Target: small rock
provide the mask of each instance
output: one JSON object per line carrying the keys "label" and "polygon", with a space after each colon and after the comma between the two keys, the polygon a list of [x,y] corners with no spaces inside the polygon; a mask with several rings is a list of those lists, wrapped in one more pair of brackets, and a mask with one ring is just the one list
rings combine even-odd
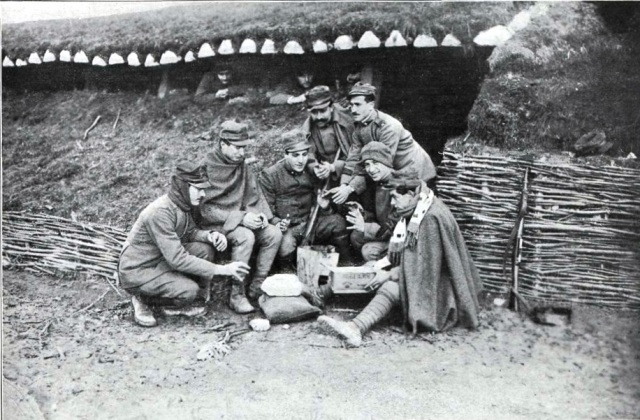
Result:
{"label": "small rock", "polygon": [[250,321],[250,327],[255,331],[266,331],[270,329],[270,323],[268,319],[265,319],[257,318]]}
{"label": "small rock", "polygon": [[283,327],[282,328],[286,330],[287,330],[291,327],[290,326],[289,324],[285,324],[281,326]]}
{"label": "small rock", "polygon": [[42,353],[42,357],[45,359],[53,358],[55,357],[59,357],[59,353],[57,350],[53,349],[52,349]]}
{"label": "small rock", "polygon": [[116,352],[115,348],[111,347],[107,347],[109,348],[106,348],[105,352],[108,354],[114,354]]}
{"label": "small rock", "polygon": [[113,363],[114,361],[114,359],[112,357],[108,356],[100,356],[98,360],[99,363]]}

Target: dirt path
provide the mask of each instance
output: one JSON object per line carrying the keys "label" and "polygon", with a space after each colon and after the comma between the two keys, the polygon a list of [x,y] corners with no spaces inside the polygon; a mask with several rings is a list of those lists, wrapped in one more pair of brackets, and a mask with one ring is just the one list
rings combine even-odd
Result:
{"label": "dirt path", "polygon": [[[145,329],[132,324],[130,307],[101,279],[60,279],[21,272],[4,271],[3,361],[5,382],[10,381],[14,393],[23,389],[25,405],[33,397],[46,419],[126,419],[309,418],[313,419],[364,418],[546,418],[634,418],[640,413],[640,314],[576,307],[570,327],[542,327],[504,309],[490,306],[482,313],[482,326],[475,332],[459,330],[439,335],[424,334],[410,341],[389,321],[368,334],[363,349],[346,349],[313,321],[274,327],[266,333],[251,332],[232,339],[230,353],[220,360],[197,361],[196,354],[203,345],[220,338],[220,333],[205,333],[206,329],[224,322],[236,323],[230,330],[244,329],[250,316],[238,317],[219,304],[212,305],[208,315],[195,319],[161,319],[157,329]],[[331,316],[352,317],[340,302],[328,311]],[[5,406],[4,419],[17,418]],[[106,292],[105,297],[87,310],[83,310]]]}

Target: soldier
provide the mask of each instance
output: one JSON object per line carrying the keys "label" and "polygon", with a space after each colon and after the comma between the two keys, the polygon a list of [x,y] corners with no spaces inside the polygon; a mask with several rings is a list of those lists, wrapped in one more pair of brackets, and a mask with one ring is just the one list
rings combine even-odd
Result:
{"label": "soldier", "polygon": [[283,234],[283,238],[278,253],[278,257],[282,266],[295,264],[297,246],[301,243],[305,233],[309,217],[317,199],[321,209],[317,219],[315,230],[315,238],[318,243],[334,245],[343,258],[349,258],[351,253],[349,241],[349,233],[346,229],[346,223],[343,217],[335,213],[330,206],[329,200],[317,195],[323,182],[309,170],[308,164],[310,144],[301,130],[293,130],[283,135],[285,157],[265,170],[260,178],[260,184],[274,216],[269,222],[278,227]]}
{"label": "soldier", "polygon": [[414,170],[420,179],[427,182],[435,178],[436,171],[430,157],[424,150],[413,138],[410,132],[405,129],[399,121],[375,108],[376,88],[370,84],[359,82],[349,91],[350,110],[356,125],[352,145],[346,160],[344,172],[341,178],[341,185],[331,190],[332,200],[337,204],[343,204],[353,192],[360,194],[365,188],[364,170],[360,158],[360,152],[365,145],[371,142],[379,142],[385,144],[391,150],[393,169],[397,171],[405,171]]}
{"label": "soldier", "polygon": [[[376,292],[371,302],[351,321],[345,322],[321,315],[318,320],[340,336],[350,345],[356,347],[361,344],[363,335],[373,326],[398,306],[402,308],[405,324],[415,336],[419,327],[427,331],[440,332],[456,326],[476,328],[479,322],[478,318],[479,306],[478,295],[482,287],[480,278],[454,217],[444,203],[438,199],[422,180],[399,178],[392,177],[387,183],[391,196],[391,204],[401,232],[404,228],[404,238],[389,253],[389,258],[396,266],[390,270],[379,273],[366,287]],[[366,171],[373,177],[375,173],[375,167],[367,166]]]}
{"label": "soldier", "polygon": [[364,212],[357,208],[352,208],[346,218],[350,225],[347,229],[351,230],[351,242],[354,249],[361,251],[364,261],[376,261],[382,259],[387,254],[388,244],[396,220],[392,216],[391,195],[389,189],[384,188],[384,184],[390,180],[394,174],[391,150],[381,142],[369,142],[362,150],[360,154],[366,173],[376,185],[375,194],[375,210],[373,215],[367,214],[366,221]]}
{"label": "soldier", "polygon": [[[312,145],[312,151],[317,164],[314,169],[315,175],[320,179],[325,179],[331,176],[336,185],[342,174],[347,156],[352,144],[352,138],[355,127],[353,119],[348,111],[334,104],[329,87],[322,85],[313,88],[306,93],[305,103],[309,116],[303,124],[303,129]],[[341,155],[335,160],[338,151]]]}
{"label": "soldier", "polygon": [[227,100],[243,96],[244,93],[240,87],[232,84],[232,74],[230,69],[226,68],[222,68],[216,72],[211,71],[204,74],[197,88],[195,95],[197,97],[202,95],[213,94],[216,100]]}
{"label": "soldier", "polygon": [[[253,141],[249,138],[248,127],[244,124],[233,121],[224,121],[221,126],[219,140],[212,151],[207,154],[203,162],[207,169],[211,187],[205,189],[206,194],[200,207],[201,222],[204,227],[224,233],[231,244],[231,256],[233,260],[248,263],[255,245],[257,254],[255,268],[252,281],[245,281],[245,285],[249,285],[249,298],[257,298],[261,293],[260,285],[268,274],[275,258],[283,235],[279,228],[269,223],[273,215],[258,184],[256,175],[245,160],[245,149]],[[255,310],[246,297],[244,285],[233,283],[229,304],[232,309],[238,313],[249,313]]]}
{"label": "soldier", "polygon": [[199,285],[194,279],[198,277],[205,281],[211,281],[213,276],[230,276],[239,283],[248,272],[250,266],[240,261],[221,266],[213,264],[214,250],[223,251],[227,245],[226,237],[218,232],[201,230],[196,227],[190,212],[198,206],[209,184],[205,168],[186,162],[178,164],[168,192],[147,206],[140,215],[128,235],[119,259],[118,269],[121,286],[132,295],[135,322],[142,326],[151,327],[156,325],[156,319],[148,305],[160,305],[163,315],[176,315],[195,316],[205,313],[205,307],[188,306],[198,297]]}

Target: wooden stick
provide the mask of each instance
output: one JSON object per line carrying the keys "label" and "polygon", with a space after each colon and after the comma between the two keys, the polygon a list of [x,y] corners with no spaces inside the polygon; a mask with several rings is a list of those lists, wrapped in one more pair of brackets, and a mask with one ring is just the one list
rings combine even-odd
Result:
{"label": "wooden stick", "polygon": [[119,119],[121,111],[121,107],[118,111],[117,116],[112,128],[112,132],[115,132]]}
{"label": "wooden stick", "polygon": [[83,141],[86,140],[89,133],[98,123],[101,118],[101,116],[98,116],[93,123],[85,132],[83,137]]}

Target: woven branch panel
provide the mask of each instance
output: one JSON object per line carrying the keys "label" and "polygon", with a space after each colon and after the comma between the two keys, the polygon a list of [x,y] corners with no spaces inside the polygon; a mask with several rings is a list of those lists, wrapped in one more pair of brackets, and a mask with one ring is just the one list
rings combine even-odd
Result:
{"label": "woven branch panel", "polygon": [[105,277],[113,281],[122,244],[126,238],[126,232],[113,227],[79,222],[47,215],[29,215],[17,212],[3,212],[2,218],[3,226],[2,251],[3,257],[8,258],[12,266],[54,274],[53,270],[85,272]]}
{"label": "woven branch panel", "polygon": [[623,308],[640,308],[640,171],[635,169],[526,161],[513,158],[486,156],[466,156],[446,151],[439,170],[438,191],[440,196],[448,205],[458,222],[487,290],[500,293],[508,292],[511,282],[511,252],[507,258],[506,274],[502,272],[505,254],[511,232],[516,222],[523,184],[525,168],[530,168],[528,210],[524,218],[523,238],[519,271],[519,289],[522,295],[532,299],[546,301],[586,303]]}

